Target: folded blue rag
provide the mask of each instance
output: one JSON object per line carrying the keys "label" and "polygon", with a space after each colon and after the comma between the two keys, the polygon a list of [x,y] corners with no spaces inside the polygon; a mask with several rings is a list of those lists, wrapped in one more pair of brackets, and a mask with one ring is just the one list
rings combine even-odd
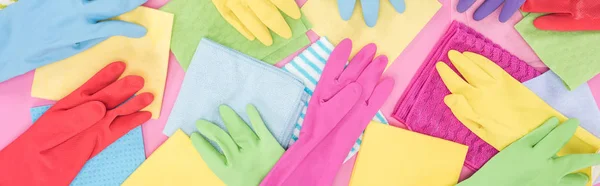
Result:
{"label": "folded blue rag", "polygon": [[549,71],[535,78],[523,83],[527,87],[535,93],[547,103],[562,114],[569,118],[576,118],[580,120],[580,126],[595,136],[600,138],[600,112],[595,100],[587,83],[583,84],[571,91],[567,89],[561,79],[553,71]]}
{"label": "folded blue rag", "polygon": [[[86,163],[75,178],[70,185],[72,186],[121,185],[142,163],[145,159],[145,154],[141,126],[135,128],[114,142],[94,157],[86,162]],[[40,116],[48,110],[51,106],[39,106],[30,109],[32,120],[35,123]]]}
{"label": "folded blue rag", "polygon": [[180,92],[164,129],[163,133],[169,136],[180,128],[189,135],[196,131],[195,122],[200,119],[209,120],[225,130],[224,124],[220,117],[218,107],[223,104],[230,106],[235,111],[249,124],[249,119],[246,113],[246,105],[253,104],[259,111],[267,127],[282,146],[287,149],[295,123],[299,117],[308,96],[304,91],[305,86],[301,81],[289,73],[207,39],[203,38],[197,48],[191,63],[186,73]]}

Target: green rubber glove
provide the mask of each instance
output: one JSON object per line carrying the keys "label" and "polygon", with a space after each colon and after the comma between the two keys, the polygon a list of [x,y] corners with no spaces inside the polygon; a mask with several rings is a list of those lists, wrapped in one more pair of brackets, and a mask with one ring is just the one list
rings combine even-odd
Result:
{"label": "green rubber glove", "polygon": [[571,138],[579,125],[579,121],[575,119],[569,119],[559,126],[559,119],[552,117],[539,127],[533,131],[510,145],[504,149],[495,156],[470,178],[458,184],[457,186],[567,186],[585,186],[589,179],[587,175],[583,173],[572,173],[587,167],[600,164],[600,154],[573,154],[559,157],[555,155]]}
{"label": "green rubber glove", "polygon": [[[285,151],[266,127],[257,109],[252,105],[247,106],[246,111],[250,119],[254,132],[229,106],[221,105],[219,109],[220,114],[229,133],[227,133],[216,125],[206,120],[197,120],[196,125],[201,134],[197,133],[192,133],[191,138],[194,146],[208,166],[223,182],[229,186],[236,186],[259,185],[262,180],[276,163]],[[222,154],[214,148],[205,137],[212,141],[216,142],[223,152]]]}

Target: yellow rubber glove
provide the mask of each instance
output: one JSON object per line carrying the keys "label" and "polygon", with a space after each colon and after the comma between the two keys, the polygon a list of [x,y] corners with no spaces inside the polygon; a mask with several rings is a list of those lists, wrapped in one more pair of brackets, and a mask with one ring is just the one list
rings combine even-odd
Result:
{"label": "yellow rubber glove", "polygon": [[[467,81],[464,80],[444,63],[440,62],[435,65],[445,84],[452,93],[445,97],[444,101],[458,119],[472,131],[485,141],[500,151],[536,128],[549,118],[555,116],[562,122],[567,121],[566,117],[551,107],[535,94],[493,62],[483,56],[468,52],[462,53],[452,50],[448,54],[452,63]],[[600,141],[590,133],[579,127],[575,135],[559,154],[588,153],[595,153],[600,146]]]}
{"label": "yellow rubber glove", "polygon": [[282,37],[287,39],[291,37],[292,33],[290,28],[279,11],[280,10],[290,17],[298,20],[301,16],[299,8],[294,0],[211,0],[225,20],[249,40],[254,40],[256,37],[262,43],[267,46],[272,45],[273,41],[269,29]]}
{"label": "yellow rubber glove", "polygon": [[[442,62],[437,62],[436,67],[444,83],[452,94],[445,97],[444,102],[461,122],[479,137],[500,151],[535,129],[553,116],[558,118],[561,123],[567,121],[566,117],[551,107],[535,94],[493,62],[481,55],[469,52],[462,53],[453,50],[447,53],[452,63],[463,76],[465,80],[453,71],[449,66]],[[581,154],[596,153],[600,146],[600,140],[579,126],[575,134],[557,154],[559,156],[570,154]],[[579,171],[591,176],[591,167]],[[592,185],[589,181],[587,185]]]}

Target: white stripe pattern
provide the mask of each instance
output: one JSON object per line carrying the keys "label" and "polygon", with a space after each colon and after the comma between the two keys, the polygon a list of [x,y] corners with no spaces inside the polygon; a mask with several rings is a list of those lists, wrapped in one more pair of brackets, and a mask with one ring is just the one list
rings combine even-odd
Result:
{"label": "white stripe pattern", "polygon": [[[314,43],[283,67],[283,69],[295,75],[304,82],[306,87],[305,90],[311,97],[322,72],[326,62],[334,48],[333,44],[328,41],[326,37],[321,37],[318,41]],[[297,122],[293,132],[292,138],[290,142],[290,146],[296,141],[298,140],[299,135],[307,108],[305,106]],[[357,153],[362,142],[362,134],[352,148],[344,162],[345,162]],[[373,120],[381,123],[388,124],[380,110],[373,119]],[[309,97],[305,105],[308,106]]]}

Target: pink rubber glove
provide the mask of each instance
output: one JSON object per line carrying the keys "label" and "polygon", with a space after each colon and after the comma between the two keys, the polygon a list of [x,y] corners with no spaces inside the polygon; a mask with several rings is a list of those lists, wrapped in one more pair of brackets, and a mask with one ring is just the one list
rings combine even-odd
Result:
{"label": "pink rubber glove", "polygon": [[366,45],[352,60],[348,66],[344,68],[352,48],[352,41],[346,38],[335,48],[327,62],[321,78],[310,101],[304,123],[297,142],[287,150],[263,181],[260,186],[276,186],[283,185],[287,186],[302,185],[331,185],[346,156],[369,122],[390,94],[394,83],[391,78],[385,78],[380,82],[380,78],[388,62],[387,57],[380,56],[373,60],[377,47],[373,44]]}

